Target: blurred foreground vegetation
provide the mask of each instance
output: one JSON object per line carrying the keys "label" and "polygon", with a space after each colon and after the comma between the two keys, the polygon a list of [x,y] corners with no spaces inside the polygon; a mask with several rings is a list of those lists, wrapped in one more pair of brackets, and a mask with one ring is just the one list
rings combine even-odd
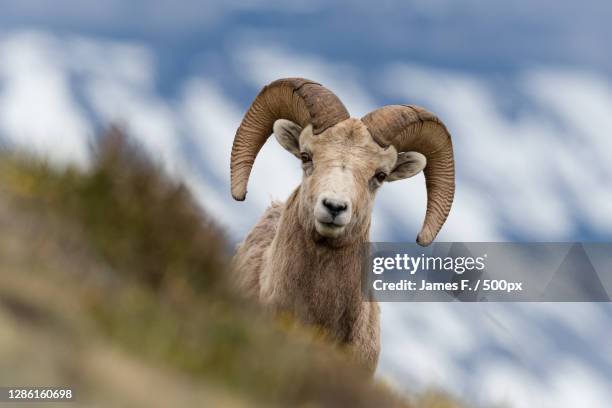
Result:
{"label": "blurred foreground vegetation", "polygon": [[6,152],[0,153],[0,386],[35,385],[60,385],[74,388],[79,405],[168,407],[173,406],[248,406],[455,407],[452,401],[434,393],[407,401],[347,362],[341,352],[330,347],[311,330],[276,321],[233,292],[227,259],[232,255],[222,231],[203,213],[183,186],[168,179],[114,128],[101,141],[90,170],[55,169],[39,161]]}

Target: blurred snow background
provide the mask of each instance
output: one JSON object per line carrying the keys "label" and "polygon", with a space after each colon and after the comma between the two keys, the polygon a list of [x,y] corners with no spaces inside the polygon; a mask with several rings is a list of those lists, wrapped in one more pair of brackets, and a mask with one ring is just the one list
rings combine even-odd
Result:
{"label": "blurred snow background", "polygon": [[[446,241],[611,241],[612,233],[612,145],[612,54],[607,52],[612,4],[600,0],[577,4],[552,2],[416,1],[347,2],[297,1],[116,1],[98,2],[81,0],[0,2],[0,144],[37,152],[58,163],[73,162],[86,167],[91,144],[100,128],[112,122],[124,124],[135,138],[175,176],[185,180],[201,202],[238,239],[249,230],[272,198],[284,199],[300,181],[299,164],[273,141],[266,145],[256,162],[246,203],[235,203],[229,195],[229,155],[232,137],[248,105],[263,85],[278,77],[301,76],[317,80],[336,92],[356,118],[386,103],[416,103],[439,114],[453,134],[457,166],[457,192],[453,210],[439,238]],[[440,386],[480,405],[504,403],[517,407],[609,407],[612,402],[612,308],[604,304],[388,304],[382,304],[383,348],[378,375],[406,390]],[[413,242],[425,212],[425,189],[421,176],[381,189],[375,210],[372,240]]]}

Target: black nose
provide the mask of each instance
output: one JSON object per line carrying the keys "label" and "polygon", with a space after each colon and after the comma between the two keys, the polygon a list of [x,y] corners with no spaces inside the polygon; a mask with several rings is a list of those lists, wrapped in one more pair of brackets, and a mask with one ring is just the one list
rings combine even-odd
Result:
{"label": "black nose", "polygon": [[327,209],[332,216],[333,217],[335,217],[347,209],[347,203],[344,201],[332,199],[323,199],[322,203]]}

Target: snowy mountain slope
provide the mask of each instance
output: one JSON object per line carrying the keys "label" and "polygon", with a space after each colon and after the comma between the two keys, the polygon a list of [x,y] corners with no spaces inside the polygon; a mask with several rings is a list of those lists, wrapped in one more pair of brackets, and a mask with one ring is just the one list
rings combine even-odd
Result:
{"label": "snowy mountain slope", "polygon": [[[99,128],[112,122],[123,123],[143,147],[177,178],[184,179],[202,203],[240,240],[272,198],[284,199],[300,181],[299,165],[274,142],[267,143],[257,160],[246,203],[235,203],[229,195],[229,155],[233,134],[249,102],[264,84],[277,77],[297,75],[314,78],[337,92],[355,117],[384,104],[402,102],[422,104],[438,114],[451,130],[456,151],[458,182],[455,205],[439,239],[451,241],[552,240],[610,240],[612,234],[611,198],[612,163],[606,157],[611,148],[612,87],[608,76],[595,70],[544,65],[523,68],[502,81],[467,70],[431,66],[401,57],[388,57],[364,68],[339,58],[292,50],[274,41],[237,43],[213,57],[202,51],[204,61],[215,60],[222,74],[211,68],[191,67],[186,74],[168,77],[163,65],[168,52],[153,42],[16,29],[0,36],[0,142],[42,154],[58,163],[73,162],[87,166],[90,144]],[[612,309],[603,304],[383,304],[383,351],[379,373],[404,388],[440,385],[481,403],[508,402],[517,407],[608,406],[612,400],[608,385],[612,376],[612,349],[608,341],[612,330]],[[372,240],[413,241],[425,210],[425,191],[422,176],[383,188],[376,202]]]}

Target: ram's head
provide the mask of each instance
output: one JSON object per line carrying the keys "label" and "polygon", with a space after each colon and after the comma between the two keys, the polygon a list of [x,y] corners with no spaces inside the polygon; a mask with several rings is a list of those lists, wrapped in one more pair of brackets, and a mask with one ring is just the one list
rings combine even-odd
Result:
{"label": "ram's head", "polygon": [[424,170],[428,199],[425,220],[416,240],[420,245],[430,245],[448,216],[454,195],[454,160],[450,135],[442,122],[433,114],[417,106],[391,105],[378,109],[359,119],[351,118],[343,104],[332,92],[315,82],[298,78],[276,80],[263,88],[248,110],[235,136],[231,159],[231,173],[232,195],[237,200],[244,200],[249,176],[256,156],[267,139],[273,132],[282,146],[301,160],[304,174],[298,197],[300,225],[318,236],[330,240],[344,241],[365,231],[369,227],[374,195],[382,183],[410,177]]}

